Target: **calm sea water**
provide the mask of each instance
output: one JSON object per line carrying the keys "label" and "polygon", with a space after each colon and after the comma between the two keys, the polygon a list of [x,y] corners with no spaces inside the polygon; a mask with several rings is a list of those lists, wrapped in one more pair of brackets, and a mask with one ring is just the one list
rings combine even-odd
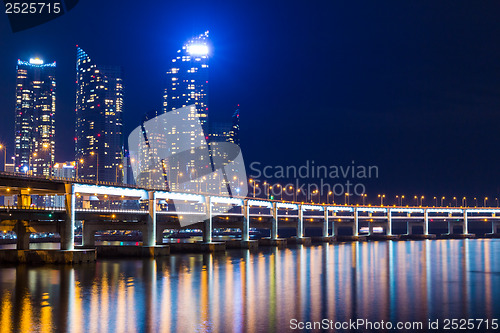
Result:
{"label": "calm sea water", "polygon": [[70,266],[10,267],[0,266],[0,332],[52,332],[61,331],[84,332],[258,332],[278,332],[290,330],[290,320],[319,321],[325,318],[338,322],[361,318],[373,321],[407,322],[418,321],[428,324],[428,320],[452,318],[500,319],[500,240],[479,240],[396,241],[353,243],[262,250],[258,252],[230,251],[222,255],[177,255],[155,260],[100,260],[94,264]]}

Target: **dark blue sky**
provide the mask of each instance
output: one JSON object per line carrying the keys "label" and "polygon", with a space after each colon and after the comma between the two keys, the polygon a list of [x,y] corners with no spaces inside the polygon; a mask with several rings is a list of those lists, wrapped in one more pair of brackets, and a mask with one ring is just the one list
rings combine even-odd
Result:
{"label": "dark blue sky", "polygon": [[379,178],[369,183],[368,195],[380,193],[415,195],[498,196],[500,192],[499,164],[500,82],[500,3],[496,1],[236,1],[81,1],[72,11],[53,21],[27,31],[11,33],[6,15],[0,15],[0,92],[0,140],[8,145],[13,153],[15,66],[18,58],[27,59],[36,55],[48,61],[57,61],[57,160],[73,159],[75,85],[75,44],[81,45],[97,63],[124,66],[125,102],[124,120],[126,135],[137,125],[144,112],[161,106],[165,75],[172,56],[185,40],[208,29],[213,43],[210,79],[210,107],[213,118],[228,120],[235,106],[241,104],[242,151],[247,164],[254,161],[272,165],[300,165],[309,159],[317,164],[336,165],[360,164],[379,166]]}

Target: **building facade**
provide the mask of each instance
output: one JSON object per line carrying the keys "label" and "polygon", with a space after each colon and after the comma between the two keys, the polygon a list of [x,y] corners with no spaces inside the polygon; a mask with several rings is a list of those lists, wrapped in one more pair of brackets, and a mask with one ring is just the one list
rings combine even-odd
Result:
{"label": "building facade", "polygon": [[196,112],[199,116],[202,127],[206,134],[208,129],[208,119],[209,111],[208,98],[209,42],[209,32],[208,31],[187,41],[172,60],[171,68],[167,72],[167,86],[165,90],[163,108],[166,112],[192,105],[192,113]]}
{"label": "building facade", "polygon": [[75,161],[78,161],[78,168],[79,178],[111,182],[122,182],[123,178],[122,166],[123,154],[123,127],[122,122],[123,100],[123,93],[122,70],[117,66],[107,66],[97,65],[82,48],[77,47],[77,56],[76,67],[77,73],[75,145]]}
{"label": "building facade", "polygon": [[15,123],[15,171],[35,175],[52,175],[52,168],[55,156],[55,128],[56,94],[55,62],[44,64],[43,60],[37,58],[26,61],[18,60],[17,67]]}

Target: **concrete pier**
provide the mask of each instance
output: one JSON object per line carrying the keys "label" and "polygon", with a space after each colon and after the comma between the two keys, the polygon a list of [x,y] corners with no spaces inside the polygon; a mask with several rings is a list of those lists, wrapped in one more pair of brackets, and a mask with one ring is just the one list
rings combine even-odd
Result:
{"label": "concrete pier", "polygon": [[202,242],[196,242],[192,243],[173,243],[169,244],[170,249],[170,253],[198,253],[202,252],[209,253],[218,252],[222,252],[226,250],[226,244],[223,242],[212,242],[208,243]]}
{"label": "concrete pier", "polygon": [[318,237],[311,237],[311,241],[314,243],[332,243],[336,241],[337,239],[337,237],[335,236],[320,236]]}
{"label": "concrete pier", "polygon": [[450,233],[446,234],[442,234],[438,237],[436,238],[443,239],[468,239],[476,238],[476,235],[474,234],[461,234]]}
{"label": "concrete pier", "polygon": [[371,234],[367,236],[368,241],[369,240],[398,240],[400,239],[400,235],[393,235],[375,234]]}
{"label": "concrete pier", "polygon": [[407,234],[403,235],[399,235],[401,240],[419,240],[432,239],[436,239],[436,235],[434,234],[408,234],[410,235]]}
{"label": "concrete pier", "polygon": [[238,239],[234,240],[228,240],[224,241],[225,243],[226,249],[249,249],[253,250],[257,249],[259,245],[259,241],[257,240],[241,240]]}
{"label": "concrete pier", "polygon": [[170,253],[170,247],[165,245],[151,246],[127,246],[97,245],[96,248],[98,258],[112,258],[116,257],[123,258],[135,257],[142,258],[151,258],[163,256],[168,256]]}
{"label": "concrete pier", "polygon": [[312,241],[311,237],[292,237],[287,239],[287,243],[288,245],[293,244],[300,244],[308,246],[311,245]]}
{"label": "concrete pier", "polygon": [[486,235],[485,233],[483,237],[486,238],[500,238],[500,233],[487,233]]}
{"label": "concrete pier", "polygon": [[8,249],[6,250],[0,250],[0,262],[5,263],[36,264],[74,264],[88,262],[94,262],[96,259],[96,249],[66,250],[26,250]]}
{"label": "concrete pier", "polygon": [[262,238],[258,240],[258,245],[261,246],[268,246],[283,247],[287,246],[287,239],[283,238],[278,238],[274,239],[270,238]]}
{"label": "concrete pier", "polygon": [[367,240],[367,236],[359,235],[338,235],[337,237],[337,241],[340,242],[344,242],[361,241],[365,241]]}

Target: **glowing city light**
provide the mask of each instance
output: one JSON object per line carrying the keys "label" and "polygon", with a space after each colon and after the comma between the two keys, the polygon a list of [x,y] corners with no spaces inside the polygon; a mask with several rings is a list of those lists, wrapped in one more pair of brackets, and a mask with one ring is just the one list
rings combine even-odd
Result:
{"label": "glowing city light", "polygon": [[207,45],[199,44],[192,44],[188,46],[188,53],[192,54],[193,55],[204,55],[208,54],[208,47]]}
{"label": "glowing city light", "polygon": [[30,61],[29,59],[30,64],[41,65],[44,63],[43,60],[42,60],[38,58],[30,58]]}

